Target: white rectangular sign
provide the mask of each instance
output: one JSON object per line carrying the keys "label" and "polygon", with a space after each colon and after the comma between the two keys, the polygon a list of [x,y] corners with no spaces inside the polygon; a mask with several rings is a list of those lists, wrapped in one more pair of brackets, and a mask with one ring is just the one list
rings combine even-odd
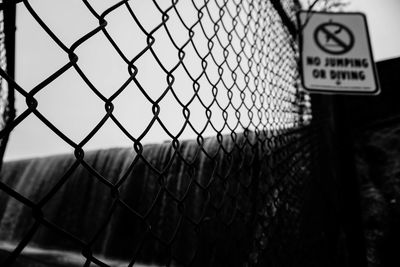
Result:
{"label": "white rectangular sign", "polygon": [[379,94],[379,85],[371,48],[367,24],[365,15],[361,13],[341,13],[311,12],[301,11],[298,16],[300,25],[304,25],[300,37],[301,65],[302,82],[304,87],[312,92],[324,93],[357,94]]}

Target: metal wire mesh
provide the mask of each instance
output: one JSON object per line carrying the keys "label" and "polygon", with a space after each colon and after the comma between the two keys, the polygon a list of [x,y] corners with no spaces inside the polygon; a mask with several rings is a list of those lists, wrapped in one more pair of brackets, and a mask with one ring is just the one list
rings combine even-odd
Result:
{"label": "metal wire mesh", "polygon": [[[4,129],[5,126],[9,116],[8,107],[9,107],[8,102],[8,87],[6,82],[5,82],[3,78],[0,78],[0,130]],[[7,67],[6,62],[5,35],[4,26],[4,16],[3,11],[0,11],[0,68],[4,70]],[[0,141],[0,157],[2,157],[4,151],[3,150],[4,144],[3,137]]]}
{"label": "metal wire mesh", "polygon": [[[74,154],[62,159],[41,159],[12,162],[5,165],[0,185],[3,215],[1,225],[7,230],[12,223],[6,208],[17,206],[26,219],[15,226],[12,235],[3,230],[0,237],[12,245],[4,259],[5,265],[17,261],[33,246],[81,252],[84,266],[96,265],[100,266],[117,265],[111,259],[118,259],[130,266],[140,263],[185,266],[291,266],[298,258],[287,255],[299,255],[303,250],[300,240],[301,223],[305,192],[311,180],[318,145],[317,130],[313,128],[309,96],[299,88],[298,60],[298,47],[292,31],[295,19],[296,1],[207,0],[203,1],[151,1],[153,27],[142,21],[144,15],[137,12],[139,3],[132,1],[118,1],[99,11],[94,2],[84,0],[81,5],[99,24],[68,45],[46,24],[30,1],[17,1],[18,5],[23,5],[34,20],[68,58],[64,65],[31,88],[26,88],[10,77],[2,67],[0,74],[26,101],[27,107],[1,132],[2,136],[11,132],[28,118],[34,116],[74,150]],[[89,90],[104,106],[102,117],[85,137],[76,142],[54,124],[40,109],[39,95],[69,71],[74,71],[86,85],[82,90]],[[108,96],[97,87],[81,65],[79,49],[101,34],[126,67],[127,79]],[[152,116],[141,132],[132,133],[114,112],[118,98],[127,90],[136,90],[150,106]],[[112,122],[132,144],[133,148],[112,156],[106,161],[99,163],[100,154],[86,151],[87,143],[95,137],[106,122]],[[108,20],[117,10],[123,10],[131,17],[131,25],[123,25],[123,31],[134,27],[139,28],[138,43],[143,44],[138,52],[120,48]],[[60,194],[69,194],[69,203],[59,204],[58,210],[76,209],[76,221],[73,227],[51,212]],[[173,131],[163,117],[166,99],[180,108],[182,123],[178,130]],[[155,76],[163,78],[163,85],[156,89],[148,86],[141,76],[145,68],[141,60],[146,57],[152,58]],[[156,124],[170,138],[164,144],[148,145],[143,141]],[[23,183],[39,188],[46,183],[49,187],[38,194],[29,192],[28,186],[22,186],[18,177],[25,177]],[[88,189],[85,196],[77,196],[69,184]],[[105,197],[96,204],[87,204],[97,193]],[[193,140],[182,140],[183,133],[190,128]],[[166,43],[173,48],[174,53],[165,59]],[[141,114],[132,114],[132,121],[140,123]],[[200,113],[205,122],[199,125],[195,112]],[[179,82],[180,78],[188,80],[190,86],[184,87]],[[45,165],[50,163],[56,166],[51,173]],[[130,164],[118,165],[121,158]],[[164,37],[161,50],[158,41]],[[119,168],[117,173],[109,171],[114,168]]]}

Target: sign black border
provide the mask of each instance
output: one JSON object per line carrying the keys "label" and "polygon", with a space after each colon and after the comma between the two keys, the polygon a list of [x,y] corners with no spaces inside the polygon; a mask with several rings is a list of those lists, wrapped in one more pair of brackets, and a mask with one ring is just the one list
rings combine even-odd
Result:
{"label": "sign black border", "polygon": [[297,12],[297,21],[300,29],[303,30],[303,27],[301,23],[300,15],[301,13],[312,14],[318,14],[341,15],[358,15],[363,18],[368,41],[369,53],[372,62],[373,74],[374,74],[375,86],[374,90],[366,92],[365,91],[351,90],[342,89],[334,90],[325,89],[307,88],[305,85],[304,79],[303,56],[303,36],[302,32],[299,32],[299,39],[300,61],[300,65],[299,69],[301,74],[301,81],[302,87],[306,89],[309,93],[330,94],[357,95],[376,95],[380,94],[380,87],[375,61],[373,55],[368,25],[366,15],[361,12],[321,12],[301,10]]}

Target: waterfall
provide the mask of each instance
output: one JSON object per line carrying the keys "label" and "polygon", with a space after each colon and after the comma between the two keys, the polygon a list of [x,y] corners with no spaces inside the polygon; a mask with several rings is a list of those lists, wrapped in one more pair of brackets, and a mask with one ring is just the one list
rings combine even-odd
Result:
{"label": "waterfall", "polygon": [[[133,148],[118,148],[86,152],[83,160],[107,180],[101,181],[78,162],[73,155],[61,155],[9,162],[5,162],[1,175],[1,181],[28,199],[37,204],[60,182],[66,172],[73,171],[56,193],[52,195],[42,207],[43,218],[86,243],[90,243],[93,252],[103,257],[131,261],[134,254],[138,262],[165,264],[172,258],[179,263],[198,262],[198,266],[218,266],[218,261],[230,261],[226,257],[232,258],[232,266],[236,266],[235,259],[247,252],[248,240],[251,234],[255,203],[251,202],[258,184],[252,182],[258,174],[254,163],[258,156],[258,146],[255,142],[254,134],[239,134],[235,136],[223,136],[219,140],[215,138],[205,138],[201,147],[196,140],[181,141],[178,148],[169,143],[143,145],[143,153],[138,155]],[[35,221],[30,209],[0,190],[0,241],[5,242],[18,242]],[[81,251],[80,245],[46,226],[41,225],[28,245],[50,250]],[[113,207],[114,198],[110,188],[106,183],[117,184],[123,176],[124,180],[118,189],[120,200]],[[106,221],[111,210],[111,219]],[[76,169],[70,170],[73,165],[77,165]],[[134,160],[134,167],[129,168]],[[103,227],[104,220],[108,223]]]}

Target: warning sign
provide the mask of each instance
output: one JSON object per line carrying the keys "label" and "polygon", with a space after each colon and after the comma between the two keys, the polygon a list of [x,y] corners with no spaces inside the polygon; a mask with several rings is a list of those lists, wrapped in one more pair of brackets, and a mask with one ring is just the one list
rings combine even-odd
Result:
{"label": "warning sign", "polygon": [[305,88],[313,92],[341,93],[358,94],[379,94],[379,88],[377,76],[370,43],[366,19],[363,13],[341,13],[307,12],[299,12],[299,20],[300,26],[304,24],[300,42],[302,74],[302,81]]}

